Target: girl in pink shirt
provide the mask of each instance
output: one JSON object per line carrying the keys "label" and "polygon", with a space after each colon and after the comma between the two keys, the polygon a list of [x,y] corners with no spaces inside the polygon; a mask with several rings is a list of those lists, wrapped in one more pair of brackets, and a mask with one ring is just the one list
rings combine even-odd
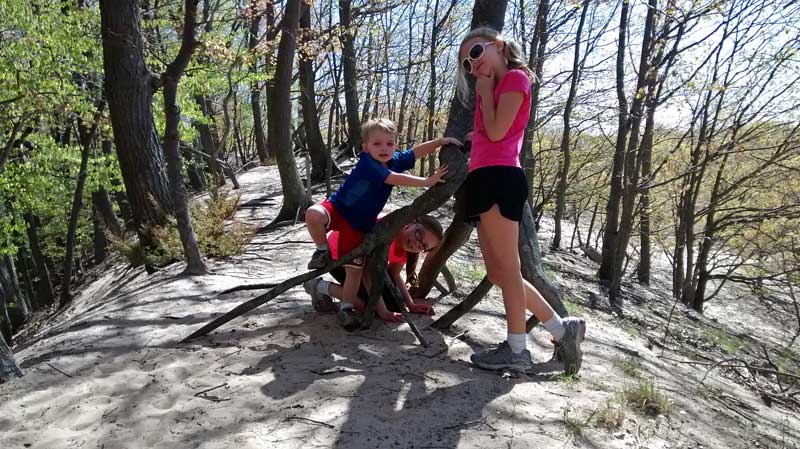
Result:
{"label": "girl in pink shirt", "polygon": [[580,367],[582,358],[580,345],[585,332],[585,322],[579,318],[560,318],[537,290],[522,278],[518,248],[519,228],[528,194],[528,182],[520,166],[519,157],[524,133],[530,114],[531,101],[530,88],[535,76],[526,65],[519,45],[502,38],[496,30],[484,27],[472,30],[462,41],[459,52],[460,65],[457,77],[459,98],[466,102],[469,97],[468,76],[475,79],[477,102],[475,108],[471,156],[468,175],[465,184],[467,203],[467,221],[477,224],[479,241],[489,280],[502,290],[507,322],[507,340],[493,349],[472,355],[471,361],[479,367],[492,370],[505,369],[526,372],[534,371],[530,354],[526,347],[526,308],[536,316],[553,336],[568,374],[576,374]]}

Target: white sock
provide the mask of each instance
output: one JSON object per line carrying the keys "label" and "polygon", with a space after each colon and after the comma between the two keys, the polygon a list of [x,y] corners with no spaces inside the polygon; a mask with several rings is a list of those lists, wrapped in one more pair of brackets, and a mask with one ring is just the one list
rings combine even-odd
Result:
{"label": "white sock", "polygon": [[542,323],[545,328],[552,334],[556,341],[560,341],[565,334],[565,329],[561,317],[554,313],[552,317],[548,320]]}
{"label": "white sock", "polygon": [[328,244],[327,243],[320,245],[316,245],[316,249],[319,250],[329,250]]}
{"label": "white sock", "polygon": [[330,296],[329,289],[331,282],[325,280],[321,280],[317,285],[317,292],[321,293],[322,294]]}
{"label": "white sock", "polygon": [[520,353],[526,349],[526,334],[524,333],[517,334],[511,333],[507,333],[507,341],[513,353],[517,354]]}
{"label": "white sock", "polygon": [[340,306],[340,310],[345,310],[352,309],[354,308],[352,303],[342,301]]}

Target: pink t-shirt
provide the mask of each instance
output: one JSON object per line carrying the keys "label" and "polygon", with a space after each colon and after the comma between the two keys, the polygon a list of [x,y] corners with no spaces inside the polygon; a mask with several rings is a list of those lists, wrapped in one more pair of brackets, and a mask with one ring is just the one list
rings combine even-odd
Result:
{"label": "pink t-shirt", "polygon": [[480,168],[490,166],[509,166],[520,167],[519,157],[525,130],[530,116],[530,96],[531,82],[526,73],[518,69],[512,69],[499,81],[494,91],[494,102],[496,106],[502,93],[517,91],[524,93],[524,99],[509,130],[501,140],[493,142],[489,139],[484,124],[481,99],[479,95],[474,114],[474,132],[472,138],[472,147],[468,171],[473,171]]}

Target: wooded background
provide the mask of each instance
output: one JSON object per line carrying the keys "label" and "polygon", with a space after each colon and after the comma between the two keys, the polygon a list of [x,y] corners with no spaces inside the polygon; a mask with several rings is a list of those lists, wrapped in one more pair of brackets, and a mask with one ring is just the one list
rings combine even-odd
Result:
{"label": "wooded background", "polygon": [[[336,189],[341,169],[360,149],[360,124],[371,117],[387,117],[397,122],[401,147],[443,135],[453,94],[458,44],[469,28],[473,2],[440,0],[314,1],[4,0],[0,5],[0,281],[0,327],[7,343],[36,310],[69,304],[69,286],[83,277],[86,267],[104,261],[111,246],[133,261],[151,266],[185,258],[188,273],[205,273],[203,257],[234,253],[241,243],[220,243],[222,224],[236,206],[226,198],[238,172],[259,164],[277,164],[285,200],[273,224],[295,219],[309,203],[306,181]],[[621,299],[624,278],[648,284],[654,270],[669,270],[673,280],[672,295],[700,312],[727,282],[746,283],[759,298],[790,297],[799,320],[796,285],[800,282],[800,57],[800,2],[787,0],[641,1],[515,1],[508,1],[503,35],[519,43],[540,80],[532,86],[533,108],[521,158],[531,185],[531,203],[537,224],[545,214],[556,218],[552,250],[580,247],[600,252],[598,276],[607,284],[612,301]],[[210,190],[215,199],[205,213],[192,212],[186,198]],[[417,164],[417,173],[430,173],[438,162],[432,157]],[[567,221],[581,224],[567,235],[560,226]]]}

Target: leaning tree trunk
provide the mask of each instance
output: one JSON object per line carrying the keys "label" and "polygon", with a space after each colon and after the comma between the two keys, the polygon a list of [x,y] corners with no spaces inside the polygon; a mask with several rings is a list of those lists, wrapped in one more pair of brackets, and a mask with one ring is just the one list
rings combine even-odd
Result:
{"label": "leaning tree trunk", "polygon": [[197,7],[199,0],[185,0],[183,29],[181,45],[177,56],[167,67],[161,78],[163,87],[163,93],[165,120],[164,148],[166,155],[167,167],[175,203],[175,215],[182,245],[187,264],[183,274],[196,275],[202,275],[208,272],[202,257],[193,229],[188,206],[187,194],[183,180],[183,163],[179,148],[180,140],[179,126],[180,122],[180,109],[177,103],[177,89],[181,77],[199,43],[196,39],[196,31]]}
{"label": "leaning tree trunk", "polygon": [[164,160],[153,120],[152,107],[153,94],[158,78],[146,68],[143,41],[140,26],[140,0],[100,0],[100,6],[105,82],[105,94],[108,104],[120,168],[131,208],[136,229],[145,247],[153,244],[152,228],[165,224],[168,214],[174,210],[172,198],[169,193],[169,184],[164,168]]}
{"label": "leaning tree trunk", "polygon": [[356,55],[354,42],[355,40],[355,29],[352,23],[351,0],[339,0],[339,15],[340,25],[342,29],[340,36],[342,47],[342,60],[344,76],[344,85],[346,116],[348,128],[348,134],[349,146],[351,150],[360,151],[361,143],[361,138],[359,114],[357,84]]}
{"label": "leaning tree trunk", "polygon": [[[325,180],[328,165],[333,169],[335,167],[331,160],[330,151],[326,151],[325,144],[320,130],[315,88],[315,72],[312,58],[301,55],[298,62],[298,67],[301,90],[300,95],[300,100],[307,142],[307,146],[311,160],[311,181],[316,182],[321,182]],[[301,12],[300,27],[306,31],[305,36],[311,31],[311,11],[309,5],[305,2],[301,2]]]}
{"label": "leaning tree trunk", "polygon": [[17,378],[22,377],[22,373],[15,362],[13,354],[6,342],[4,338],[0,338],[0,385]]}
{"label": "leaning tree trunk", "polygon": [[298,173],[292,147],[290,124],[292,107],[290,93],[292,81],[292,71],[296,47],[296,36],[300,15],[300,0],[289,0],[286,5],[280,42],[278,48],[276,70],[274,80],[274,98],[269,110],[269,145],[276,157],[280,175],[283,195],[284,195],[282,208],[271,225],[287,220],[299,217],[301,212],[309,206],[310,200],[306,195]]}

